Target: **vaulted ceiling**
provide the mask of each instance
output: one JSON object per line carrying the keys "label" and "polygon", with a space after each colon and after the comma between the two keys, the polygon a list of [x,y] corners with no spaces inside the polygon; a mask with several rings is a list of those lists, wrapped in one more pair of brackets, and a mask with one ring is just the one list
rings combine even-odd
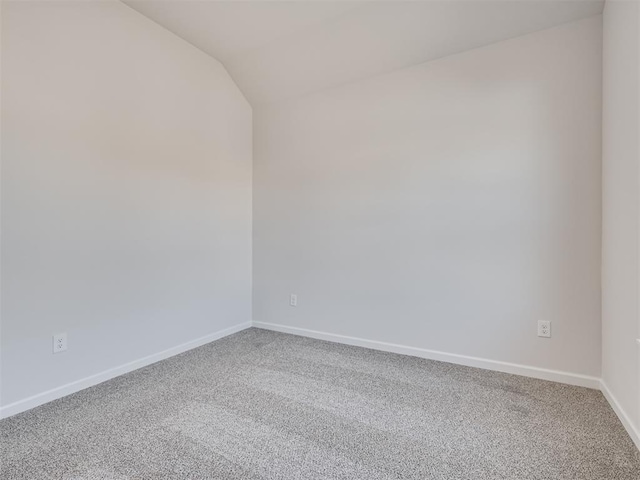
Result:
{"label": "vaulted ceiling", "polygon": [[600,14],[604,3],[600,0],[431,0],[342,1],[310,0],[287,1],[143,0],[122,0],[128,5],[222,62],[252,105],[280,101],[420,63],[568,22]]}

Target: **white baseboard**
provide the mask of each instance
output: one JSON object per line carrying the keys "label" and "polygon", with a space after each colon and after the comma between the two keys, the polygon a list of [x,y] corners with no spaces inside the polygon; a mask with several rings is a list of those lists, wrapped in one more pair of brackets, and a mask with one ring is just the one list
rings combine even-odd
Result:
{"label": "white baseboard", "polygon": [[618,417],[636,446],[640,451],[640,432],[633,424],[604,382],[599,378],[590,376],[492,360],[431,350],[341,335],[301,328],[263,322],[252,321],[254,327],[339,343],[423,358],[518,375],[600,390]]}
{"label": "white baseboard", "polygon": [[254,327],[339,343],[412,356],[501,372],[595,389],[600,389],[600,379],[596,377],[511,363],[437,351],[366,339],[322,332],[313,330],[257,321],[251,322]]}
{"label": "white baseboard", "polygon": [[563,383],[578,386],[601,390],[607,400],[639,450],[640,450],[640,431],[635,428],[629,417],[617,401],[603,380],[595,377],[504,362],[401,345],[341,335],[301,328],[263,322],[255,321],[233,326],[160,352],[38,394],[0,408],[0,419],[9,417],[98,384],[119,376],[201,346],[253,326],[259,328],[345,344],[451,363]]}
{"label": "white baseboard", "polygon": [[9,417],[71,394],[149,365],[206,344],[232,334],[251,327],[251,322],[241,324],[224,329],[205,336],[128,363],[61,386],[4,406],[0,408],[0,419]]}
{"label": "white baseboard", "polygon": [[601,390],[604,396],[607,400],[618,417],[633,441],[638,449],[640,450],[640,431],[634,426],[629,417],[610,390],[604,381],[605,380],[601,380]]}

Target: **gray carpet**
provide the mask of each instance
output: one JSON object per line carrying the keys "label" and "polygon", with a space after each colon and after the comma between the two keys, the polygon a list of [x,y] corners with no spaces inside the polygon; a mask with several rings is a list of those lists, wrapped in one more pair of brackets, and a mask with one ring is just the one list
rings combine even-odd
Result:
{"label": "gray carpet", "polygon": [[598,391],[330,343],[256,329],[249,329],[205,346],[0,422],[1,480],[28,479],[443,479],[640,480],[640,455],[606,401]]}

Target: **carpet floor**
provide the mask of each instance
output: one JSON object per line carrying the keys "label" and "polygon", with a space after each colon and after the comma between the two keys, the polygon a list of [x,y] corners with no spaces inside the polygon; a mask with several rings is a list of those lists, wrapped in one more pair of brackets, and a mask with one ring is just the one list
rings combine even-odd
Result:
{"label": "carpet floor", "polygon": [[79,480],[134,479],[320,479],[565,480],[640,480],[640,455],[600,391],[309,339],[252,328],[0,422],[0,476],[1,480],[75,479]]}

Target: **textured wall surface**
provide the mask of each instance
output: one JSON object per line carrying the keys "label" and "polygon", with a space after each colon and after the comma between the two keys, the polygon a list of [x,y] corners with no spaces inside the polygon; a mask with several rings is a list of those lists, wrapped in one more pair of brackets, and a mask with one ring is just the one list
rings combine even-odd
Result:
{"label": "textured wall surface", "polygon": [[[316,94],[297,100],[254,110],[254,320],[427,349],[594,376],[600,376],[601,118],[601,17],[594,17]],[[552,320],[552,339],[537,338],[537,320]],[[289,307],[289,293],[298,294],[298,308]]]}
{"label": "textured wall surface", "polygon": [[603,380],[636,429],[640,432],[640,399],[639,380],[640,345],[636,344],[636,338],[640,338],[640,313],[638,301],[640,294],[640,236],[640,6],[637,2],[611,1],[606,4],[603,19],[604,60],[603,107],[603,246],[602,269],[603,306],[602,313],[603,335]]}
{"label": "textured wall surface", "polygon": [[[219,63],[116,0],[112,2],[3,2],[2,28],[2,401],[5,405],[250,320],[251,316],[251,197],[252,123],[250,106]],[[67,332],[69,351],[52,356],[52,334]]]}

